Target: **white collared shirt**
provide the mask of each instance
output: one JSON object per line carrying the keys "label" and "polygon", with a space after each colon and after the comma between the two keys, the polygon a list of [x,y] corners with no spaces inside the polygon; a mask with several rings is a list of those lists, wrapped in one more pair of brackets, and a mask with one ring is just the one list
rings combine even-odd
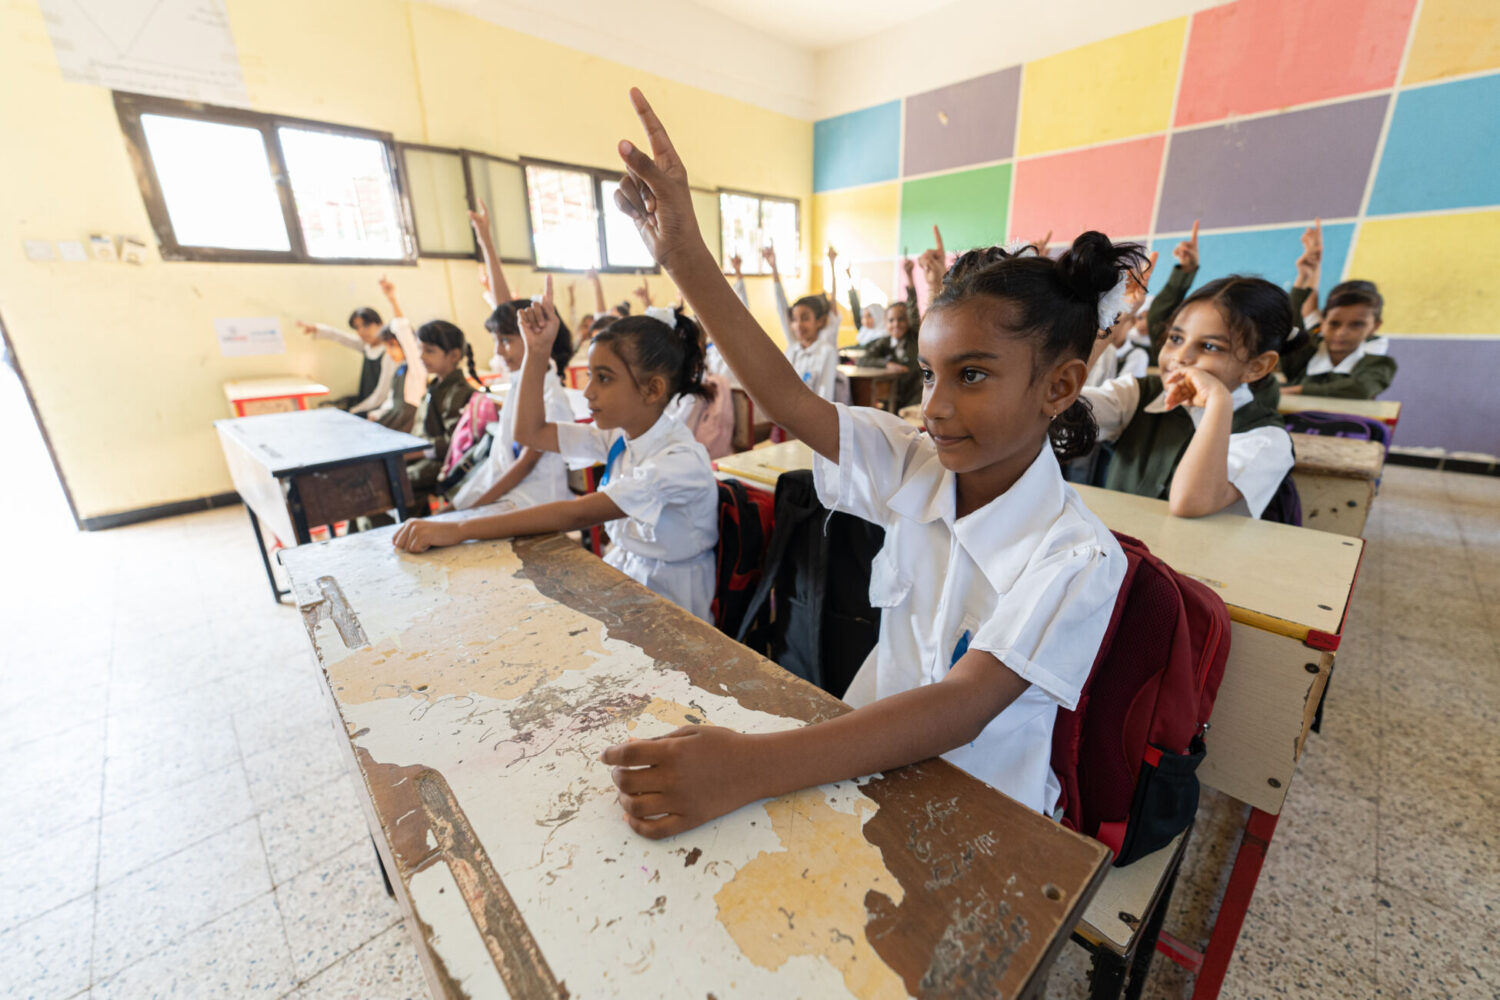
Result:
{"label": "white collared shirt", "polygon": [[[472,507],[519,459],[514,437],[517,408],[515,404],[522,372],[516,372],[511,375],[508,393],[501,406],[500,415],[489,454],[485,460],[487,468],[481,473],[470,477],[453,497],[454,505],[460,509]],[[567,485],[566,460],[558,453],[544,452],[532,470],[504,496],[518,508],[571,499],[573,495]],[[570,402],[554,369],[549,368],[544,379],[544,409],[546,422],[571,425],[575,419]]]}
{"label": "white collared shirt", "polygon": [[[611,468],[609,482],[599,487],[626,515],[605,525],[612,542],[605,561],[643,585],[705,620],[710,620],[715,580],[715,550],[718,540],[718,490],[708,452],[679,421],[664,413],[648,431],[627,443]],[[561,423],[556,426],[560,451],[565,459],[606,462],[613,443],[624,435],[622,429],[603,430],[588,424]]]}
{"label": "white collared shirt", "polygon": [[[1224,509],[1229,513],[1258,518],[1274,496],[1282,481],[1295,464],[1290,435],[1281,427],[1262,427],[1231,435],[1228,446],[1227,479],[1241,494],[1241,499]],[[1116,441],[1134,416],[1140,397],[1140,383],[1136,377],[1127,375],[1112,380],[1101,386],[1084,388],[1082,396],[1090,402],[1099,430],[1099,441]],[[1236,411],[1253,401],[1253,392],[1243,383],[1230,394]],[[1165,413],[1165,392],[1147,404],[1146,413]],[[1204,417],[1203,407],[1184,406],[1196,429]]]}
{"label": "white collared shirt", "polygon": [[1366,340],[1336,365],[1332,362],[1326,340],[1320,342],[1317,351],[1309,361],[1304,372],[1304,377],[1333,373],[1338,374],[1351,374],[1358,362],[1368,355],[1385,356],[1388,349],[1388,342],[1382,338],[1374,340]]}
{"label": "white collared shirt", "polygon": [[872,566],[870,603],[882,609],[879,642],[852,682],[844,700],[856,706],[944,679],[966,634],[967,648],[989,652],[1031,685],[986,726],[976,741],[943,757],[1032,809],[1050,814],[1061,791],[1051,768],[1052,732],[1058,707],[1074,708],[1104,636],[1126,568],[1126,559],[1115,538],[1063,480],[1051,448],[1045,445],[1027,470],[1007,492],[966,517],[956,517],[956,477],[943,467],[930,438],[898,417],[873,408],[838,406],[840,463],[814,459],[815,482],[822,503],[884,526],[887,540]]}
{"label": "white collared shirt", "polygon": [[1149,338],[1138,338],[1133,332],[1127,336],[1126,343],[1116,349],[1117,359],[1117,369],[1115,377],[1122,375],[1130,375],[1136,377],[1145,377],[1149,364]]}
{"label": "white collared shirt", "polygon": [[832,400],[837,372],[838,358],[837,350],[819,339],[809,347],[804,347],[799,343],[793,342],[786,352],[786,356],[805,385],[825,400]]}

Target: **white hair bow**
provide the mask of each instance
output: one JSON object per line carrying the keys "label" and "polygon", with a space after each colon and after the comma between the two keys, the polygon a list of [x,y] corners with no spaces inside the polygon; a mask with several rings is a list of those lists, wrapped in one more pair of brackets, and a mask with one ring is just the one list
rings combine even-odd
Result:
{"label": "white hair bow", "polygon": [[674,309],[665,307],[653,307],[645,308],[645,315],[665,324],[670,329],[675,329],[676,325],[676,313]]}

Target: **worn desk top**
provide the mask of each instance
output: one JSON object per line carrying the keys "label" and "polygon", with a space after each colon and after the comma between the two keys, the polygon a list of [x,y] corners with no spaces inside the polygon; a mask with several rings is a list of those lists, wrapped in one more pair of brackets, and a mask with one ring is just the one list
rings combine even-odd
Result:
{"label": "worn desk top", "polygon": [[233,441],[275,477],[358,461],[421,450],[429,445],[425,439],[385,427],[373,421],[332,408],[320,409],[216,420],[214,424],[223,439]]}
{"label": "worn desk top", "polygon": [[1293,472],[1367,480],[1379,479],[1385,459],[1385,449],[1379,442],[1294,433],[1290,435],[1293,441],[1296,464]]}
{"label": "worn desk top", "polygon": [[1389,400],[1368,400],[1295,394],[1291,395],[1282,394],[1278,404],[1278,413],[1285,414],[1312,411],[1348,414],[1381,421],[1393,427],[1397,424],[1401,409],[1400,402]]}
{"label": "worn desk top", "polygon": [[621,819],[608,769],[595,758],[606,745],[700,722],[766,732],[834,716],[846,707],[649,592],[560,536],[461,545],[416,556],[395,552],[387,529],[288,551],[282,556],[355,755],[435,991],[441,996],[929,997],[1024,995],[1035,988],[1102,877],[1108,851],[1019,806],[939,760],[758,803],[673,839],[655,842],[634,835]]}
{"label": "worn desk top", "polygon": [[883,366],[866,366],[846,364],[840,364],[836,370],[850,378],[878,379],[894,379],[900,376],[903,372],[890,370]]}
{"label": "worn desk top", "polygon": [[[1311,630],[1340,635],[1343,619],[1364,544],[1358,539],[1226,514],[1190,519],[1171,516],[1164,501],[1085,486],[1075,486],[1087,505],[1113,530],[1142,539],[1154,554],[1176,569],[1206,583],[1217,591],[1237,620],[1301,639]],[[721,458],[716,466],[721,473],[772,487],[782,472],[811,468],[812,450],[798,440]]]}

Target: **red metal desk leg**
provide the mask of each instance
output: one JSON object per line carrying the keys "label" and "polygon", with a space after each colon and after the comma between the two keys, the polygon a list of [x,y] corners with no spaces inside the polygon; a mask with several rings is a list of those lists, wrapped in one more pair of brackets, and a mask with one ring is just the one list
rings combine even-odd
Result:
{"label": "red metal desk leg", "polygon": [[1195,984],[1192,1000],[1214,1000],[1220,991],[1271,840],[1279,817],[1252,807],[1222,903]]}

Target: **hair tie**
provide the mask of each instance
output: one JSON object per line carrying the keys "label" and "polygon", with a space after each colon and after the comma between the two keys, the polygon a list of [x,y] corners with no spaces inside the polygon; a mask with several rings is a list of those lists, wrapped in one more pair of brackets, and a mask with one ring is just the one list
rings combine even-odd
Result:
{"label": "hair tie", "polygon": [[676,312],[673,308],[652,306],[645,309],[645,315],[658,321],[664,324],[670,329],[675,329],[677,320]]}
{"label": "hair tie", "polygon": [[1121,276],[1118,282],[1099,299],[1098,310],[1098,322],[1100,330],[1108,330],[1113,326],[1119,316],[1125,312],[1129,274]]}

